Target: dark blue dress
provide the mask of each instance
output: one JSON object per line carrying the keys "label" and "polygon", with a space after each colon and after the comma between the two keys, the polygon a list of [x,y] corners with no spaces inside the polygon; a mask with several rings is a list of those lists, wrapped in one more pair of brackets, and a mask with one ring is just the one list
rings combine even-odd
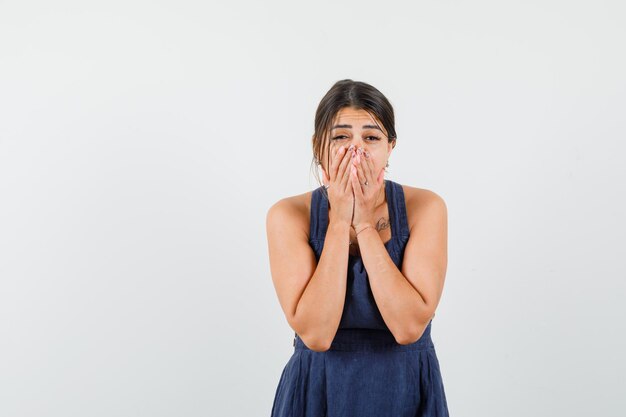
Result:
{"label": "dark blue dress", "polygon": [[[419,340],[409,345],[399,345],[386,325],[375,302],[361,257],[350,255],[348,263],[347,288],[344,309],[338,330],[329,350],[320,353],[310,350],[295,333],[294,352],[283,369],[276,391],[271,413],[273,417],[449,417],[445,393],[438,360],[431,336],[432,318]],[[384,244],[395,264],[400,268],[409,234],[404,193],[401,184],[385,179],[392,238]],[[319,262],[328,224],[328,201],[321,186],[312,192],[309,242]]]}

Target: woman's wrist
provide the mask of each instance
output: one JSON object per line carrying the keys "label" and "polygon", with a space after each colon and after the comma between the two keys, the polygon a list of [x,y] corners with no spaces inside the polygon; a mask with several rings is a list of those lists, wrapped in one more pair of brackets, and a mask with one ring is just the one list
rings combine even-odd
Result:
{"label": "woman's wrist", "polygon": [[349,221],[343,221],[339,220],[337,221],[329,221],[328,228],[328,230],[335,230],[339,233],[349,233],[351,225],[350,225]]}
{"label": "woman's wrist", "polygon": [[359,234],[369,228],[375,229],[373,225],[368,223],[364,223],[362,224],[354,225],[353,228],[355,230],[356,234],[357,238]]}

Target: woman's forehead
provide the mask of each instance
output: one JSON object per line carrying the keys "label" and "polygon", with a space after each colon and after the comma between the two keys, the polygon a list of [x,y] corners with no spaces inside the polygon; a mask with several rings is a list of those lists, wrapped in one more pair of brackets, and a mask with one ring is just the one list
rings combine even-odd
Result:
{"label": "woman's forehead", "polygon": [[356,109],[351,107],[349,108],[343,108],[338,111],[334,119],[334,124],[344,124],[349,121],[362,123],[363,122],[367,122],[378,123],[375,117],[374,117],[364,109]]}

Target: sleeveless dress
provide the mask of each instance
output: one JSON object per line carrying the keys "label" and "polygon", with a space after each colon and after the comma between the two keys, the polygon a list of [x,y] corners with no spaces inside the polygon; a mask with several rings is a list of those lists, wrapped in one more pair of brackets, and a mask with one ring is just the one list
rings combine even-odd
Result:
{"label": "sleeveless dress", "polygon": [[[293,342],[294,351],[284,368],[278,383],[271,411],[273,417],[448,417],[449,413],[438,359],[431,336],[432,318],[419,341],[406,345],[398,344],[385,323],[375,302],[361,256],[349,255],[345,304],[338,330],[329,350],[322,352],[311,351],[295,333]],[[409,233],[404,193],[401,185],[386,178],[385,183],[392,237],[384,246],[394,262],[400,270]],[[328,225],[328,201],[321,186],[312,192],[309,242],[319,262]]]}

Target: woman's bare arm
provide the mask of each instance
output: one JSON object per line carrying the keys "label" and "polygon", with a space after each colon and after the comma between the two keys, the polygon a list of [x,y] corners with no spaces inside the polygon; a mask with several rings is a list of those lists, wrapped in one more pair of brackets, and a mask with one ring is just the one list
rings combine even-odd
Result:
{"label": "woman's bare arm", "polygon": [[403,261],[400,270],[395,264],[385,249],[379,236],[371,227],[358,234],[360,249],[374,298],[384,320],[398,343],[403,344],[413,343],[421,338],[439,303],[442,295],[446,273],[447,263],[447,208],[443,199],[432,191],[426,190],[425,195],[420,204],[407,204],[407,209],[411,208],[410,218],[414,219],[404,251]]}
{"label": "woman's bare arm", "polygon": [[308,242],[308,224],[295,203],[289,199],[282,199],[269,209],[266,218],[266,225],[271,273],[275,289],[282,309],[289,324],[309,348],[315,351],[324,351],[329,348],[339,326],[345,301],[348,257],[348,245],[350,226],[348,222],[331,222],[328,227],[322,253],[318,264],[313,250]]}

